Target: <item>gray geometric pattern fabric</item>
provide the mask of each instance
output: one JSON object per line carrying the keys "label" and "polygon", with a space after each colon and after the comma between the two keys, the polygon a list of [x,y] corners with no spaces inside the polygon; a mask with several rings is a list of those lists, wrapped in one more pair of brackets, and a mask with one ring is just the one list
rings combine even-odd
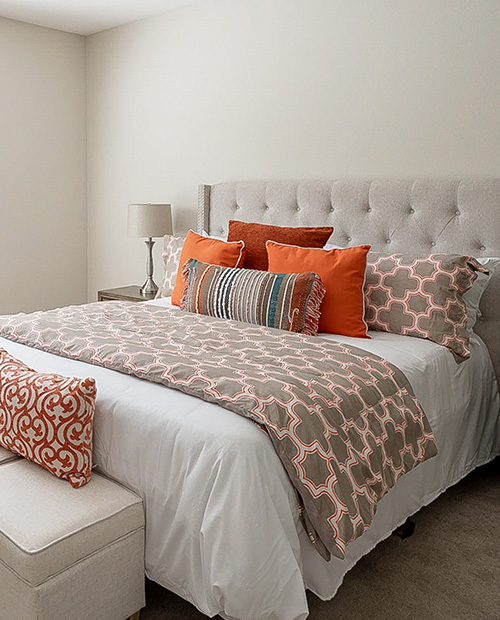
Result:
{"label": "gray geometric pattern fabric", "polygon": [[261,425],[267,432],[298,494],[304,524],[315,547],[327,559],[332,555],[343,558],[348,544],[360,536],[371,524],[379,501],[401,476],[437,453],[431,429],[407,379],[398,368],[377,356],[357,348],[315,337],[165,308],[126,302],[101,302],[37,313],[0,318],[0,336],[56,354],[117,370],[159,383],[220,405]]}
{"label": "gray geometric pattern fabric", "polygon": [[404,254],[384,255],[370,254],[366,269],[365,288],[365,318],[368,328],[427,339],[447,347],[461,360],[470,357],[469,340],[470,335],[467,329],[467,310],[462,295],[470,289],[477,276],[477,271],[488,272],[476,259],[467,256],[450,254],[411,255]]}
{"label": "gray geometric pattern fabric", "polygon": [[170,297],[174,288],[179,267],[179,263],[182,249],[185,239],[174,235],[164,235],[164,250],[162,254],[164,265],[164,272],[161,285],[155,297]]}

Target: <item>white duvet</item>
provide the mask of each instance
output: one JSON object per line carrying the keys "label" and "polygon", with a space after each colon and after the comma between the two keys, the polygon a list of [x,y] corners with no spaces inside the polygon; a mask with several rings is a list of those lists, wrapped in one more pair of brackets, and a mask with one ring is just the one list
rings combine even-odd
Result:
{"label": "white duvet", "polygon": [[[100,367],[62,358],[1,339],[0,346],[39,371],[95,377],[98,388],[95,422],[94,461],[99,469],[138,493],[144,500],[146,515],[146,575],[194,603],[204,614],[242,620],[295,620],[307,617],[306,587],[325,599],[333,597],[350,567],[409,516],[476,467],[500,453],[499,395],[487,349],[477,335],[471,339],[472,358],[458,366],[448,350],[429,341],[371,331],[372,340],[323,336],[347,342],[377,354],[397,365],[407,375],[433,427],[440,454],[403,477],[381,502],[373,524],[363,536],[348,547],[345,560],[324,561],[312,547],[300,523],[294,491],[267,435],[248,419],[178,391]],[[169,304],[165,299],[148,303]]]}

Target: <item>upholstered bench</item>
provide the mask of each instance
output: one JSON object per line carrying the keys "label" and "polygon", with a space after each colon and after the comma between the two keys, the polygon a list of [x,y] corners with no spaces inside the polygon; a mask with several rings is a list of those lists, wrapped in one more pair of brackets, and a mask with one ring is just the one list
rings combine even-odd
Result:
{"label": "upholstered bench", "polygon": [[138,612],[144,605],[144,515],[141,499],[123,487],[95,473],[87,485],[74,490],[68,482],[55,477],[41,467],[23,459],[13,459],[2,450],[0,468],[0,620],[125,620],[130,617],[139,618]]}

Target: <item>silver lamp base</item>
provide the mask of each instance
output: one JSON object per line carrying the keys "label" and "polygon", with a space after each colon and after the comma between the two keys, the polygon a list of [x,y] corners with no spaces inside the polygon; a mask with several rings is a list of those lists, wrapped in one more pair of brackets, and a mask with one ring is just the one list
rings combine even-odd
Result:
{"label": "silver lamp base", "polygon": [[144,284],[140,289],[140,294],[144,297],[150,297],[155,296],[159,288],[152,278],[148,277],[147,281]]}
{"label": "silver lamp base", "polygon": [[153,277],[154,270],[153,263],[153,248],[155,241],[150,237],[145,243],[148,249],[148,255],[146,268],[147,274],[147,279],[143,286],[140,288],[140,292],[141,296],[146,297],[152,297],[157,293],[159,286],[154,282]]}

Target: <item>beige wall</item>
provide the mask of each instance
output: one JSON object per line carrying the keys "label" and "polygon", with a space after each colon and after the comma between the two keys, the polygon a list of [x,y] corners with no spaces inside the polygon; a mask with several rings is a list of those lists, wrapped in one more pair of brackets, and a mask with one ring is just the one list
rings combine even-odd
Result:
{"label": "beige wall", "polygon": [[[207,0],[194,5],[90,37],[87,42],[88,75],[89,269],[88,293],[91,300],[99,287],[140,283],[144,278],[145,251],[141,241],[126,238],[126,204],[133,202],[172,202],[179,229],[194,225],[197,184],[241,179],[358,176],[433,176],[500,175],[500,3],[484,0]],[[156,280],[160,279],[161,265],[157,260]]]}
{"label": "beige wall", "polygon": [[86,301],[87,222],[86,213],[86,160],[85,41],[83,37],[0,18],[0,314],[41,309]]}

